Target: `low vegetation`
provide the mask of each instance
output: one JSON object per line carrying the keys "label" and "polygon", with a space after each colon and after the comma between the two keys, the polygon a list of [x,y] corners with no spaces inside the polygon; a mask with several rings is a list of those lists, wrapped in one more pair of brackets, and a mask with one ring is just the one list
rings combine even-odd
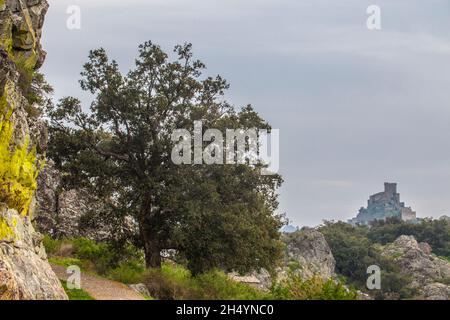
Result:
{"label": "low vegetation", "polygon": [[279,283],[274,284],[270,290],[264,291],[257,289],[246,284],[234,281],[223,271],[215,269],[194,276],[187,267],[170,261],[165,261],[160,268],[146,269],[143,253],[132,246],[128,246],[127,250],[118,255],[110,244],[99,243],[83,238],[60,240],[54,240],[45,235],[44,242],[47,252],[50,256],[49,262],[67,267],[71,265],[78,265],[83,272],[94,273],[113,280],[128,284],[139,283],[144,283],[148,289],[152,298],[164,300],[179,300],[183,299],[200,300],[266,300],[270,299],[315,300],[343,300],[356,299],[356,291],[348,289],[335,280],[326,281],[318,277],[305,281],[291,272],[289,277]]}
{"label": "low vegetation", "polygon": [[347,288],[340,282],[333,279],[324,280],[322,277],[316,276],[306,280],[301,278],[297,273],[290,273],[289,277],[277,284],[275,284],[272,290],[274,298],[282,300],[357,300],[357,291]]}

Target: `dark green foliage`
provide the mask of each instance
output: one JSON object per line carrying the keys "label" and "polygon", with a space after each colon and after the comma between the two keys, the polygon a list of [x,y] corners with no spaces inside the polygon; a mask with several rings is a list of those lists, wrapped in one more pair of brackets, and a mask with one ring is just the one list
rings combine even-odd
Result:
{"label": "dark green foliage", "polygon": [[401,235],[411,235],[415,237],[418,242],[427,242],[432,248],[435,254],[443,256],[450,256],[450,221],[442,219],[437,220],[429,219],[424,219],[417,223],[410,223],[402,221],[398,219],[389,219],[386,221],[377,221],[373,223],[368,234],[368,238],[373,242],[384,244],[392,242]]}
{"label": "dark green foliage", "polygon": [[360,285],[364,284],[367,277],[366,270],[370,263],[370,250],[371,242],[366,238],[367,230],[364,228],[354,228],[349,224],[342,222],[333,223],[331,222],[325,222],[324,226],[319,229],[324,235],[336,261],[336,272],[356,282]]}

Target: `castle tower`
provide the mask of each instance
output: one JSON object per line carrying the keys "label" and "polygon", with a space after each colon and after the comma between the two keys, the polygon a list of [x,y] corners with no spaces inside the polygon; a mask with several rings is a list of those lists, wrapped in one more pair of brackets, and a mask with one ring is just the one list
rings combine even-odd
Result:
{"label": "castle tower", "polygon": [[397,192],[397,183],[391,183],[385,182],[384,185],[385,193],[388,194],[396,194]]}

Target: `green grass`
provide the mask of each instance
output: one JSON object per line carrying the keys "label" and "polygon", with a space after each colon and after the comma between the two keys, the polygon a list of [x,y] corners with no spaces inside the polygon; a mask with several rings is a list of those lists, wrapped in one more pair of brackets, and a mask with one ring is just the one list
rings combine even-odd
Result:
{"label": "green grass", "polygon": [[67,284],[65,281],[61,281],[61,283],[70,300],[96,300],[85,291],[81,289],[69,289],[67,288]]}
{"label": "green grass", "polygon": [[263,292],[245,284],[234,281],[227,276],[224,272],[216,270],[195,277],[184,267],[170,263],[164,263],[161,270],[149,270],[145,273],[143,282],[146,284],[152,296],[158,299],[165,300],[181,300],[185,299],[192,300],[261,300],[270,299],[271,295]]}
{"label": "green grass", "polygon": [[142,283],[145,272],[145,268],[143,264],[136,261],[125,261],[120,263],[118,267],[109,269],[106,271],[105,276],[109,279],[127,284],[131,284]]}

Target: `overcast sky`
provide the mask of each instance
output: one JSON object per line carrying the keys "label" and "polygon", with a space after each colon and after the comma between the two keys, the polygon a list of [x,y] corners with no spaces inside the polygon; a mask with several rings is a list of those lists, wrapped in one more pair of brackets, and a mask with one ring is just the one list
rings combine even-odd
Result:
{"label": "overcast sky", "polygon": [[[55,88],[57,98],[68,95],[77,96],[88,102],[88,98],[79,88],[77,80],[89,50],[103,46],[125,71],[132,66],[139,44],[150,39],[169,51],[176,43],[193,42],[195,56],[207,64],[209,75],[221,74],[232,84],[226,98],[238,107],[251,103],[261,115],[281,131],[281,172],[286,182],[280,192],[280,208],[297,226],[316,225],[325,219],[344,220],[354,217],[361,206],[365,206],[369,195],[382,190],[384,181],[397,182],[401,198],[421,216],[439,216],[450,212],[450,1],[444,0],[188,0],[51,0],[44,31],[43,44],[48,53],[43,71]],[[371,3],[381,7],[382,31],[368,31],[366,9]],[[81,30],[66,29],[67,8],[71,5],[79,5],[81,9]]]}

